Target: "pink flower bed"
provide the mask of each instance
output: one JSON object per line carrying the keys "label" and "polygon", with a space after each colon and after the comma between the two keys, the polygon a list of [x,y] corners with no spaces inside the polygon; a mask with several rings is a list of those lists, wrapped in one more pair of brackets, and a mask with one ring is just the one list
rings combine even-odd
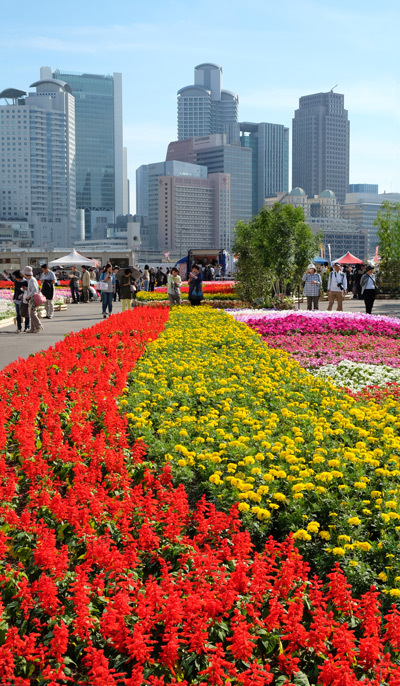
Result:
{"label": "pink flower bed", "polygon": [[258,331],[263,337],[268,336],[306,334],[324,334],[339,333],[343,335],[364,334],[369,334],[381,336],[400,336],[400,320],[393,317],[367,315],[359,313],[331,313],[321,312],[313,313],[288,311],[280,312],[273,311],[255,312],[248,311],[243,313],[232,314],[237,320],[246,322],[250,326]]}
{"label": "pink flower bed", "polygon": [[400,368],[400,320],[392,317],[372,316],[356,313],[326,313],[255,311],[230,312],[235,319],[246,323],[260,334],[270,347],[284,349],[293,355],[302,366],[314,368],[347,360],[357,363],[384,365],[395,368]]}
{"label": "pink flower bed", "polygon": [[317,367],[329,364],[337,364],[344,359],[359,363],[374,364],[383,364],[387,366],[396,368],[400,367],[400,338],[395,338],[388,336],[372,336],[368,334],[359,334],[352,336],[332,333],[334,334],[322,334],[317,336],[308,334],[283,335],[269,336],[265,338],[269,347],[284,349],[291,353],[303,367]]}

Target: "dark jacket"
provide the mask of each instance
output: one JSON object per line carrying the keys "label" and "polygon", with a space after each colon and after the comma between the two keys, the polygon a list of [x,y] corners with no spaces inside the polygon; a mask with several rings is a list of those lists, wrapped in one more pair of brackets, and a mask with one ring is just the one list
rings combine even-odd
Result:
{"label": "dark jacket", "polygon": [[130,287],[132,283],[132,276],[123,274],[120,279],[120,295],[121,299],[131,299],[132,295],[132,293],[130,289]]}

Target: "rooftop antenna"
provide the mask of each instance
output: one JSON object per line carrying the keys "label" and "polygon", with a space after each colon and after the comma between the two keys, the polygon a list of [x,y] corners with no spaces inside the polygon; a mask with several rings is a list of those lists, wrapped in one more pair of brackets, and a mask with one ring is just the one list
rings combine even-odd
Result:
{"label": "rooftop antenna", "polygon": [[330,92],[334,92],[333,91],[337,86],[338,88],[338,84],[336,84],[331,90]]}

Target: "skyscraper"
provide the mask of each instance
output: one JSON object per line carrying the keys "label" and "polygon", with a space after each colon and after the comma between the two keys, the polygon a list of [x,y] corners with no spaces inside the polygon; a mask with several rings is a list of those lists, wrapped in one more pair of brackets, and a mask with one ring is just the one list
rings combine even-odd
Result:
{"label": "skyscraper", "polygon": [[184,87],[178,91],[178,140],[217,133],[224,133],[226,125],[237,121],[238,115],[238,97],[235,93],[222,89],[222,68],[218,65],[210,63],[205,63],[197,66],[194,71],[194,84]]}
{"label": "skyscraper", "polygon": [[141,239],[142,247],[153,250],[159,250],[159,177],[165,177],[170,176],[203,179],[207,179],[207,167],[179,161],[168,161],[140,166],[136,171],[136,214],[140,216],[141,226]]}
{"label": "skyscraper", "polygon": [[122,75],[116,72],[111,76],[82,73],[75,73],[57,70],[53,72],[49,67],[41,67],[41,78],[55,78],[67,82],[75,99],[76,141],[76,207],[85,211],[85,238],[91,238],[96,226],[115,222],[118,215],[126,214],[128,210],[128,200],[126,196],[127,185],[124,176],[124,161],[122,123]]}
{"label": "skyscraper", "polygon": [[282,125],[263,122],[259,123],[242,122],[227,126],[227,142],[252,149],[252,212],[254,216],[263,208],[265,198],[273,196],[280,192],[288,191],[289,143],[289,129]]}
{"label": "skyscraper", "polygon": [[344,202],[349,183],[349,135],[350,125],[348,119],[348,111],[344,109],[344,95],[330,91],[326,93],[319,93],[301,97],[293,121],[292,170],[292,186],[303,188],[309,197],[320,194],[324,189],[333,190],[340,204]]}
{"label": "skyscraper", "polygon": [[33,241],[36,246],[57,247],[70,247],[75,237],[76,219],[75,132],[75,100],[67,83],[60,80],[44,79],[30,85],[37,91],[28,93],[14,89],[8,89],[0,93],[0,101],[6,101],[0,108],[0,219],[27,220],[33,232]]}
{"label": "skyscraper", "polygon": [[230,205],[231,225],[229,233],[227,233],[223,243],[219,247],[228,251],[232,249],[234,238],[234,230],[238,220],[250,221],[252,217],[252,154],[250,148],[226,144],[226,134],[214,134],[209,136],[196,137],[186,140],[171,142],[168,147],[167,160],[178,160],[195,163],[207,167],[209,174],[219,173],[230,175]]}
{"label": "skyscraper", "polygon": [[178,252],[181,257],[191,249],[198,249],[223,248],[230,233],[230,174],[209,174],[208,179],[183,176],[162,176],[158,178],[159,226],[159,248],[163,250],[173,250]]}

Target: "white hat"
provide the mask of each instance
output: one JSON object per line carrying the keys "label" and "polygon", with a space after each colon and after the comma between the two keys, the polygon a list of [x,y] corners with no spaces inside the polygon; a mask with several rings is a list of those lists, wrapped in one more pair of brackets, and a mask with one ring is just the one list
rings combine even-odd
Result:
{"label": "white hat", "polygon": [[316,268],[314,264],[309,264],[307,268],[308,269],[312,269],[316,270]]}
{"label": "white hat", "polygon": [[23,273],[25,275],[33,275],[33,271],[32,267],[28,266],[24,268]]}

